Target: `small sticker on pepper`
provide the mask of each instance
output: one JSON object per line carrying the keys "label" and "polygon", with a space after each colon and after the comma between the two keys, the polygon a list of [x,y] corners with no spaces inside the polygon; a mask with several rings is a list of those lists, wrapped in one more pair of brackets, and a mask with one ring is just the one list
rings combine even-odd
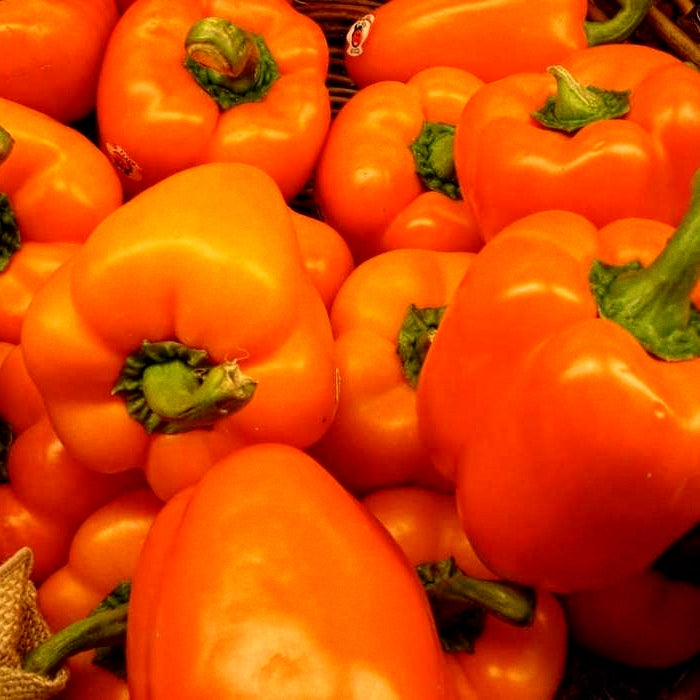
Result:
{"label": "small sticker on pepper", "polygon": [[367,39],[373,22],[376,17],[372,14],[366,14],[354,23],[348,31],[346,35],[346,54],[349,56],[358,56],[362,54],[364,45]]}
{"label": "small sticker on pepper", "polygon": [[105,143],[105,148],[110,159],[114,167],[123,175],[133,180],[138,181],[142,179],[142,169],[121,146],[109,143]]}

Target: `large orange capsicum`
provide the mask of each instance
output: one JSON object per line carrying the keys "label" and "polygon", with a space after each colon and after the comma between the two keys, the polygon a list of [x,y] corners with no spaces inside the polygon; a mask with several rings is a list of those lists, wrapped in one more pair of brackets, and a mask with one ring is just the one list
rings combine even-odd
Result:
{"label": "large orange capsicum", "polygon": [[608,587],[642,570],[700,520],[700,338],[697,319],[698,233],[700,226],[700,184],[697,180],[691,205],[678,229],[658,221],[634,218],[618,220],[601,229],[576,213],[554,210],[531,215],[512,224],[481,249],[449,305],[425,361],[418,386],[417,404],[419,426],[437,467],[454,479],[462,521],[472,545],[487,566],[505,578],[562,592]]}
{"label": "large orange capsicum", "polygon": [[106,44],[119,16],[115,0],[31,0],[31,2],[4,2],[0,4],[0,44],[3,48],[3,60],[0,66],[0,97],[10,100],[42,112],[64,123],[74,122],[90,114],[95,107],[98,77]]}
{"label": "large orange capsicum", "polygon": [[644,18],[651,4],[650,0],[623,0],[621,12],[607,22],[586,21],[588,6],[585,0],[543,0],[534,5],[528,0],[491,0],[486,3],[473,0],[392,0],[381,4],[371,13],[358,18],[348,27],[345,60],[348,75],[360,86],[381,80],[405,80],[424,68],[432,66],[453,66],[472,72],[485,81],[498,79],[515,72],[543,70],[572,50],[611,41],[618,41],[629,36]]}
{"label": "large orange capsicum", "polygon": [[56,432],[70,454],[90,468],[107,472],[143,467],[158,494],[164,498],[197,479],[207,463],[241,444],[275,439],[304,448],[318,439],[331,423],[337,404],[337,383],[332,332],[326,309],[304,266],[290,210],[273,180],[259,168],[239,163],[209,163],[175,174],[123,205],[98,226],[78,253],[55,273],[33,298],[23,326],[22,349],[27,368],[41,394]]}
{"label": "large orange capsicum", "polygon": [[472,252],[443,252],[421,249],[398,249],[373,256],[356,267],[341,286],[330,311],[341,386],[337,413],[328,430],[309,451],[347,488],[357,495],[382,487],[408,483],[445,488],[447,484],[434,469],[418,432],[415,402],[415,389],[422,360],[438,327],[442,313],[474,257]]}
{"label": "large orange capsicum", "polygon": [[[567,625],[561,604],[553,594],[545,591],[522,592],[503,584],[477,557],[462,529],[453,496],[415,487],[382,488],[364,497],[362,502],[390,533],[419,573],[449,559],[453,560],[455,566],[444,569],[449,575],[430,579],[425,591],[431,600],[449,668],[454,678],[459,700],[545,700],[554,698],[563,676],[567,653]],[[531,616],[524,622],[512,618],[521,615],[521,608]]]}
{"label": "large orange capsicum", "polygon": [[638,216],[677,225],[686,207],[693,175],[700,164],[700,73],[670,54],[644,45],[621,44],[592,47],[571,53],[547,72],[515,74],[485,86],[467,104],[456,127],[454,153],[457,178],[483,237],[488,241],[506,224],[535,211],[558,208],[578,212],[600,226],[623,217]]}
{"label": "large orange capsicum", "polygon": [[325,83],[329,60],[327,43],[320,26],[282,0],[253,0],[243,3],[236,0],[149,0],[130,7],[117,24],[108,43],[99,80],[96,112],[101,145],[114,161],[128,197],[185,167],[212,161],[236,161],[254,164],[271,174],[288,200],[302,190],[309,178],[330,122],[330,98]]}
{"label": "large orange capsicum", "polygon": [[121,205],[123,198],[122,188],[109,161],[89,139],[74,129],[40,112],[0,97],[0,280],[0,339],[15,343],[19,341],[22,319],[33,293],[52,272],[69,257],[88,236],[99,221]]}
{"label": "large orange capsicum", "polygon": [[470,73],[459,69],[439,66],[425,69],[406,81],[383,81],[357,91],[341,108],[332,123],[316,167],[313,192],[323,218],[346,238],[358,262],[386,250],[411,247],[439,250],[475,250],[482,244],[473,217],[462,199],[454,168],[453,145],[455,126],[466,103],[483,82]]}
{"label": "large orange capsicum", "polygon": [[262,697],[268,700],[315,697],[420,700],[454,698],[429,606],[417,576],[386,530],[310,456],[294,447],[277,444],[260,444],[243,448],[214,465],[197,484],[172,498],[158,515],[146,541],[132,581],[127,630],[127,665],[131,700]]}

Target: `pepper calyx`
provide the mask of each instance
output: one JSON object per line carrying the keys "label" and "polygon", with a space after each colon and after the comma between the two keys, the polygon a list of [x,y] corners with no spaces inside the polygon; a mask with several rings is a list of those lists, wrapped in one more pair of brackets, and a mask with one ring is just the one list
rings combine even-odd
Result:
{"label": "pepper calyx", "polygon": [[0,272],[4,271],[9,265],[13,255],[21,248],[21,239],[19,227],[17,222],[8,196],[4,193],[0,193]]}
{"label": "pepper calyx", "polygon": [[414,159],[416,172],[427,189],[443,193],[451,199],[461,199],[461,193],[455,169],[454,156],[454,146],[455,126],[447,123],[425,121],[420,133],[410,145]]}
{"label": "pepper calyx", "polygon": [[532,113],[532,117],[545,127],[549,129],[572,133],[591,123],[598,121],[623,117],[630,110],[629,91],[621,91],[607,90],[593,86],[584,86],[575,79],[567,69],[559,65],[554,65],[547,69],[556,79],[557,89],[556,94],[549,97],[541,109]]}
{"label": "pepper calyx", "polygon": [[645,268],[636,260],[624,265],[614,266],[595,260],[589,272],[589,282],[601,317],[614,321],[630,332],[651,355],[666,361],[680,361],[700,357],[700,313],[691,300],[691,295],[700,278],[700,176],[696,173],[690,206],[683,219],[658,256]]}
{"label": "pepper calyx", "polygon": [[220,17],[205,17],[193,24],[185,39],[186,58],[184,64],[195,80],[217,103],[224,112],[238,104],[263,100],[280,74],[278,67],[262,36],[243,30],[228,20]]}
{"label": "pepper calyx", "polygon": [[9,132],[0,125],[0,164],[4,163],[11,153],[14,146],[14,140]]}
{"label": "pepper calyx", "polygon": [[149,434],[156,432],[172,434],[199,428],[211,427],[217,420],[241,409],[253,398],[257,383],[242,372],[236,360],[213,364],[205,350],[191,348],[176,341],[144,342],[139,349],[127,357],[111,394],[123,396],[129,415],[141,423]]}
{"label": "pepper calyx", "polygon": [[416,389],[421,369],[445,311],[446,307],[419,307],[410,303],[398,333],[397,344],[397,351],[401,364],[404,376],[411,387]]}

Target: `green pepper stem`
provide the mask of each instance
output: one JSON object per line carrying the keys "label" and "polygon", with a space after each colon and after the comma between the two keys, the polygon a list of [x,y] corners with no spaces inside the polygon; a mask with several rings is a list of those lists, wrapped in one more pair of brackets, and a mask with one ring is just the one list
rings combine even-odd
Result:
{"label": "green pepper stem", "polygon": [[0,165],[9,157],[14,145],[14,140],[8,131],[1,126],[0,127]]}
{"label": "green pepper stem", "polygon": [[628,330],[648,352],[664,360],[685,360],[700,356],[700,315],[691,301],[691,294],[700,279],[700,171],[695,176],[689,209],[678,227],[662,251],[649,266],[643,269],[638,262],[620,266],[610,266],[596,260],[590,271],[591,286],[598,305],[600,315],[616,322]]}
{"label": "green pepper stem", "polygon": [[461,199],[461,194],[455,170],[454,155],[454,147],[455,125],[438,122],[425,122],[420,133],[410,146],[414,159],[416,172],[425,186],[431,190],[440,192],[453,199]]}
{"label": "green pepper stem", "polygon": [[14,212],[8,196],[4,193],[0,193],[0,272],[4,271],[10,263],[13,256],[21,247],[21,239],[19,227],[15,217]]}
{"label": "green pepper stem", "polygon": [[588,46],[593,46],[601,44],[620,42],[630,37],[646,17],[653,3],[653,0],[620,0],[621,9],[610,19],[603,21],[584,21],[584,29]]}
{"label": "green pepper stem", "polygon": [[602,120],[622,117],[630,110],[629,91],[620,91],[606,90],[593,86],[584,86],[575,79],[567,69],[559,65],[548,67],[548,72],[555,76],[557,89],[556,94],[549,97],[542,108],[531,115],[546,128],[567,132],[574,132],[591,123]]}
{"label": "green pepper stem", "polygon": [[125,639],[128,613],[128,602],[111,609],[101,611],[69,625],[50,637],[29,653],[24,660],[23,667],[25,671],[49,677],[53,676],[69,657],[86,650],[124,643]]}
{"label": "green pepper stem", "polygon": [[111,393],[123,395],[129,414],[144,425],[148,432],[176,433],[213,425],[219,419],[242,408],[252,399],[257,383],[242,372],[236,361],[227,361],[215,366],[210,362],[206,351],[193,349],[174,341],[155,343],[145,341],[139,350],[128,357]]}
{"label": "green pepper stem", "polygon": [[532,589],[520,587],[506,582],[478,579],[467,575],[458,568],[452,557],[441,561],[420,565],[417,569],[424,587],[431,598],[449,602],[462,602],[468,604],[476,604],[501,619],[517,626],[527,626],[533,621],[536,595]]}
{"label": "green pepper stem", "polygon": [[412,304],[409,306],[399,331],[397,341],[397,351],[404,376],[411,387],[416,388],[420,374],[425,358],[434,338],[446,307],[428,307],[420,308]]}
{"label": "green pepper stem", "polygon": [[243,30],[228,20],[220,17],[206,17],[193,24],[185,38],[186,66],[195,79],[217,102],[223,111],[241,102],[262,100],[279,74],[276,64],[261,36]]}

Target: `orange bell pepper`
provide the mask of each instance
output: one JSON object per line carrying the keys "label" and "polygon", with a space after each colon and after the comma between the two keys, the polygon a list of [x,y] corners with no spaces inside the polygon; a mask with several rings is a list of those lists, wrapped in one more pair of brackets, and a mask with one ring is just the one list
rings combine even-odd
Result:
{"label": "orange bell pepper", "polygon": [[328,66],[328,47],[321,27],[282,0],[253,0],[243,3],[233,0],[152,0],[141,2],[122,16],[109,40],[99,80],[96,114],[101,145],[114,162],[128,197],[175,172],[197,164],[215,161],[238,161],[258,166],[273,177],[288,200],[294,197],[308,181],[330,122],[330,98],[325,83]]}
{"label": "orange bell pepper", "polygon": [[671,544],[700,520],[700,409],[700,343],[697,338],[697,232],[700,225],[700,189],[696,188],[690,209],[676,232],[669,224],[645,219],[622,219],[601,229],[574,212],[552,210],[530,215],[505,228],[479,252],[446,311],[423,368],[417,394],[419,428],[437,467],[454,479],[463,525],[473,546],[487,566],[505,578],[565,593],[610,586],[647,568]]}
{"label": "orange bell pepper", "polygon": [[4,358],[0,359],[0,419],[8,423],[14,436],[18,435],[43,416],[45,409],[40,393],[28,374],[20,346],[8,343],[3,345]]}
{"label": "orange bell pepper", "polygon": [[442,252],[418,249],[399,249],[374,256],[356,267],[340,288],[330,313],[341,386],[337,413],[327,432],[310,448],[310,452],[348,489],[359,495],[380,487],[409,483],[443,487],[447,484],[434,470],[418,432],[415,404],[415,386],[422,358],[439,323],[439,317],[475,255],[467,252]]}
{"label": "orange bell pepper", "polygon": [[85,518],[109,500],[140,483],[143,477],[140,473],[102,474],[83,467],[67,454],[45,416],[15,437],[7,450],[6,478],[0,481],[0,560],[4,560],[24,545],[32,548],[34,559],[32,578],[37,584],[65,563],[71,539],[78,527]]}
{"label": "orange bell pepper", "polygon": [[700,73],[668,53],[643,45],[622,44],[600,46],[573,52],[552,68],[556,75],[545,72],[516,74],[489,84],[470,100],[457,125],[455,140],[455,162],[458,180],[484,239],[489,240],[505,225],[527,214],[546,209],[564,209],[582,214],[599,226],[620,218],[635,216],[655,219],[676,225],[685,211],[693,175],[700,164]]}
{"label": "orange bell pepper", "polygon": [[[91,514],[81,525],[73,537],[68,562],[39,586],[37,591],[39,608],[53,632],[58,632],[88,616],[118,585],[131,579],[146,536],[163,504],[148,489],[136,488],[113,499]],[[68,658],[66,664],[70,674],[68,685],[61,695],[62,700],[130,700],[126,680],[113,672],[93,663],[95,651],[84,651]]]}
{"label": "orange bell pepper", "polygon": [[260,169],[240,163],[210,163],[175,174],[123,205],[96,228],[81,250],[57,271],[35,296],[24,320],[22,346],[27,368],[43,397],[56,431],[69,453],[88,467],[107,472],[147,466],[164,447],[169,495],[197,478],[207,463],[192,464],[184,477],[170,458],[180,445],[200,441],[219,453],[252,442],[275,440],[304,448],[319,439],[332,420],[338,397],[332,331],[325,306],[305,269],[290,211],[273,180]]}
{"label": "orange bell pepper", "polygon": [[368,14],[358,18],[348,29],[345,56],[345,66],[350,77],[359,87],[382,80],[405,80],[424,68],[434,66],[454,66],[474,73],[483,80],[491,81],[515,72],[543,70],[572,50],[605,42],[618,41],[629,36],[644,18],[651,4],[650,0],[622,0],[622,10],[608,22],[587,22],[587,0],[541,0],[535,8],[529,0],[491,0],[487,3],[476,0],[389,0]]}
{"label": "orange bell pepper", "polygon": [[[567,625],[562,607],[555,596],[545,591],[536,591],[533,619],[527,625],[518,626],[489,612],[485,617],[472,614],[463,625],[448,630],[446,623],[454,622],[455,610],[443,622],[446,658],[457,688],[459,700],[543,700],[554,697],[563,677],[567,653]],[[419,567],[453,557],[460,573],[478,579],[470,584],[489,590],[489,581],[494,582],[497,578],[478,558],[462,529],[453,496],[412,487],[378,489],[364,498],[363,503],[386,528],[415,567]],[[469,639],[450,647],[446,644],[456,631]],[[473,613],[478,607],[465,606]]]}
{"label": "orange bell pepper", "polygon": [[466,103],[483,82],[470,73],[454,68],[436,67],[423,70],[405,82],[383,81],[359,90],[342,107],[332,123],[317,165],[314,182],[314,195],[324,219],[346,238],[358,262],[382,251],[405,247],[428,248],[438,250],[476,250],[482,243],[468,207],[462,200],[454,171],[453,144],[455,126]]}
{"label": "orange bell pepper", "polygon": [[454,697],[427,601],[416,576],[384,528],[313,459],[294,447],[277,444],[260,444],[240,449],[211,468],[196,485],[173,497],[157,516],[140,557],[132,582],[126,645],[129,688],[133,700],[261,697],[267,700],[311,697],[437,700]]}
{"label": "orange bell pepper", "polygon": [[28,107],[0,98],[0,217],[2,221],[2,242],[0,246],[0,339],[15,343],[19,341],[22,319],[33,293],[54,270],[76,251],[98,222],[121,205],[123,199],[122,188],[108,160],[93,143],[76,130]]}
{"label": "orange bell pepper", "polygon": [[64,123],[74,122],[90,114],[95,106],[98,75],[107,41],[118,18],[118,12],[115,0],[32,0],[31,3],[4,2],[0,4],[0,44],[3,48],[3,60],[0,66],[0,97],[40,111]]}
{"label": "orange bell pepper", "polygon": [[334,228],[314,217],[291,211],[293,221],[305,268],[325,304],[326,308],[330,307],[340,287],[354,267],[354,260],[350,249],[346,241]]}
{"label": "orange bell pepper", "polygon": [[700,631],[697,623],[700,618],[700,591],[697,585],[681,581],[674,581],[650,567],[606,588],[581,591],[565,596],[564,602],[572,636],[579,644],[600,655],[629,666],[647,668],[666,668],[680,664],[700,653]]}
{"label": "orange bell pepper", "polygon": [[80,524],[72,538],[67,562],[48,577],[37,587],[37,600],[39,608],[52,631],[57,631],[85,617],[121,582],[128,582],[132,578],[147,535],[164,504],[147,488],[137,487],[115,496],[93,512]]}
{"label": "orange bell pepper", "polygon": [[60,700],[131,700],[126,680],[99,665],[93,664],[94,652],[86,651],[70,657],[66,662],[69,673],[69,679],[66,687],[57,698]]}

